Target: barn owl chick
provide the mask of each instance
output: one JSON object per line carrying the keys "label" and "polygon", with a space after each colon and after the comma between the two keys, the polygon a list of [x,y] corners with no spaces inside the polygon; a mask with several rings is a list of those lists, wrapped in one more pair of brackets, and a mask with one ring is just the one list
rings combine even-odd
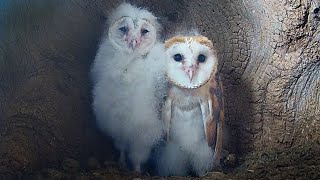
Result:
{"label": "barn owl chick", "polygon": [[159,160],[159,171],[160,175],[187,175],[190,171],[200,176],[211,170],[214,166],[219,164],[222,144],[223,108],[222,96],[222,91],[213,91],[220,88],[217,83],[217,72],[218,58],[212,43],[210,40],[203,36],[177,36],[166,41],[165,45],[166,51],[167,75],[170,85],[168,96],[163,109],[163,119],[165,124],[167,143]]}
{"label": "barn owl chick", "polygon": [[124,166],[128,163],[133,166],[134,170],[140,171],[142,166],[147,160],[153,146],[160,140],[163,133],[163,123],[160,119],[159,111],[161,102],[165,93],[166,85],[164,70],[164,62],[158,59],[164,52],[163,44],[158,42],[158,31],[160,27],[155,16],[149,11],[125,3],[119,6],[112,14],[109,20],[109,27],[108,32],[102,40],[92,68],[92,73],[94,85],[93,92],[93,109],[96,116],[97,126],[105,133],[113,138],[115,146],[120,152],[119,163]]}
{"label": "barn owl chick", "polygon": [[107,35],[114,38],[109,38],[114,47],[128,52],[129,53],[143,55],[150,51],[153,46],[157,40],[157,33],[160,27],[158,23],[157,18],[150,12],[144,9],[136,8],[129,4],[122,4],[115,12],[111,17],[108,24],[112,24]]}

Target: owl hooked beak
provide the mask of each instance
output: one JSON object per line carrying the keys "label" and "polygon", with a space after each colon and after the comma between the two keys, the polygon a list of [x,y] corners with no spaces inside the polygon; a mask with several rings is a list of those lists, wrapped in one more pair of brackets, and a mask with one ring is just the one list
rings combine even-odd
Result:
{"label": "owl hooked beak", "polygon": [[129,48],[135,49],[140,43],[139,38],[135,37],[131,37],[133,38],[129,38],[128,43]]}
{"label": "owl hooked beak", "polygon": [[183,69],[188,76],[190,81],[190,83],[191,83],[197,68],[195,66],[191,66],[189,67],[184,67]]}
{"label": "owl hooked beak", "polygon": [[135,49],[135,48],[137,44],[137,40],[131,40],[129,43],[129,47],[133,49]]}

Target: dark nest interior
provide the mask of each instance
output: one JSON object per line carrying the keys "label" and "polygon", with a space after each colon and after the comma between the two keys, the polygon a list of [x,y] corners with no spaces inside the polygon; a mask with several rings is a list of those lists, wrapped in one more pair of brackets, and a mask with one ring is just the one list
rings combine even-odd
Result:
{"label": "dark nest interior", "polygon": [[309,146],[302,146],[283,151],[278,151],[270,150],[257,153],[251,153],[245,156],[237,158],[233,156],[223,159],[223,166],[222,170],[208,173],[202,177],[181,177],[177,176],[163,177],[151,176],[146,173],[142,175],[124,170],[118,167],[117,163],[109,161],[101,162],[93,158],[88,159],[86,168],[81,167],[79,162],[73,159],[67,159],[62,163],[62,167],[58,169],[44,169],[41,171],[31,173],[26,177],[36,177],[40,179],[137,179],[200,179],[218,179],[216,180],[225,179],[319,179],[320,175],[320,158],[319,144]]}
{"label": "dark nest interior", "polygon": [[[223,81],[225,105],[226,140],[223,147],[229,155],[221,160],[222,171],[212,172],[203,177],[170,177],[166,179],[320,179],[320,32],[319,28],[320,16],[320,1],[314,0],[258,0],[254,1],[244,0],[161,0],[127,0],[132,4],[146,8],[156,15],[163,26],[161,33],[163,37],[184,27],[196,26],[204,36],[209,37],[217,48],[220,61],[219,68]],[[100,133],[95,126],[95,119],[91,109],[92,98],[91,94],[92,86],[89,75],[90,67],[96,54],[101,36],[105,28],[104,24],[111,11],[120,4],[123,0],[58,0],[54,1],[38,0],[5,0],[0,2],[0,171],[1,177],[44,179],[161,179],[164,177],[153,177],[147,174],[137,174],[119,168],[116,163],[118,155],[112,146],[112,141]]]}

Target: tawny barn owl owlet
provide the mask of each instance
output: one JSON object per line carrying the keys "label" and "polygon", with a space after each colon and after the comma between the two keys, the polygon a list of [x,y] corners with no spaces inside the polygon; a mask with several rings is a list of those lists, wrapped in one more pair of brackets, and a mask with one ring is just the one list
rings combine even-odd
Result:
{"label": "tawny barn owl owlet", "polygon": [[159,160],[158,171],[160,175],[186,175],[190,173],[190,170],[197,175],[201,176],[212,169],[215,165],[219,165],[222,146],[222,132],[224,120],[224,114],[222,94],[222,85],[217,70],[218,60],[217,55],[212,43],[207,37],[200,36],[177,36],[165,41],[167,70],[166,71],[170,84],[168,96],[163,109],[163,120],[165,124],[167,143]]}
{"label": "tawny barn owl owlet", "polygon": [[113,138],[115,146],[120,152],[120,156],[119,161],[121,165],[132,164],[134,170],[140,172],[142,166],[147,160],[153,147],[161,138],[163,134],[163,123],[160,119],[159,111],[161,102],[166,92],[166,83],[164,71],[164,62],[159,59],[164,53],[164,45],[158,42],[158,33],[160,26],[155,16],[149,11],[124,3],[114,10],[108,21],[109,28],[108,32],[102,40],[92,68],[92,73],[94,85],[93,92],[93,109],[96,116],[97,126],[106,134]]}

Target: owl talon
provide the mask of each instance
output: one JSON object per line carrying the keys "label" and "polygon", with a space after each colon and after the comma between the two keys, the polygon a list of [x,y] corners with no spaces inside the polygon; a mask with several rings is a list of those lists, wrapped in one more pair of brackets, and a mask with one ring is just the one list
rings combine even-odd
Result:
{"label": "owl talon", "polygon": [[207,170],[203,175],[199,175],[199,177],[204,177],[208,175],[209,173]]}

